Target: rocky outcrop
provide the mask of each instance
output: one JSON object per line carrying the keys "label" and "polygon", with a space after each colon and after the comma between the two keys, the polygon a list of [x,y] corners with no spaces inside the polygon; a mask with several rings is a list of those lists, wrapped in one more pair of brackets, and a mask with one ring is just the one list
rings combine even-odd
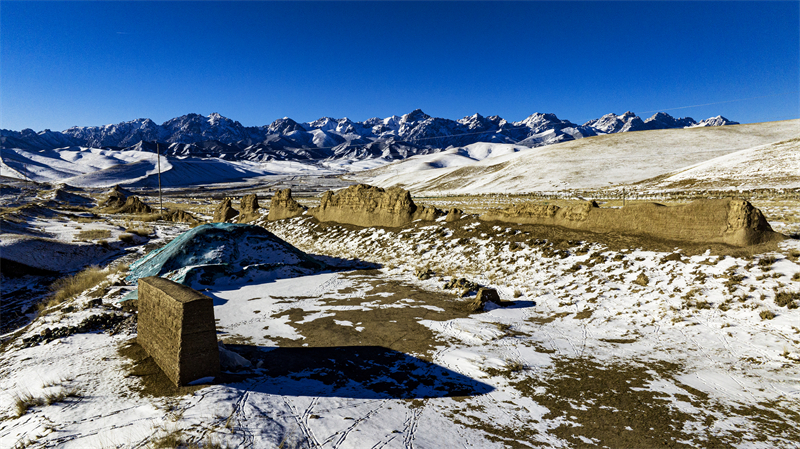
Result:
{"label": "rocky outcrop", "polygon": [[444,215],[444,212],[434,207],[430,206],[417,206],[417,209],[413,215],[412,220],[434,221],[439,217]]}
{"label": "rocky outcrop", "polygon": [[447,290],[454,290],[462,297],[469,296],[470,293],[479,289],[480,285],[474,282],[468,280],[464,278],[454,278],[444,284],[443,288]]}
{"label": "rocky outcrop", "polygon": [[709,243],[720,243],[741,247],[782,239],[782,235],[773,231],[761,212],[743,199],[724,199],[702,200],[679,206],[666,206],[655,203],[633,204],[620,209],[600,208],[592,201],[575,206],[562,208],[552,205],[522,204],[492,211],[481,216],[481,220],[493,220],[516,223],[548,225],[600,233],[614,233],[645,236],[667,240]]}
{"label": "rocky outcrop", "polygon": [[244,196],[243,196],[240,202],[240,213],[238,221],[240,223],[245,223],[257,219],[260,215],[258,212],[259,206],[256,194],[249,194]]}
{"label": "rocky outcrop", "polygon": [[485,311],[486,304],[490,302],[498,306],[503,307],[513,304],[513,302],[501,300],[498,293],[495,289],[482,287],[478,289],[475,299],[468,304],[468,310],[472,312],[480,312]]}
{"label": "rocky outcrop", "polygon": [[293,218],[302,215],[307,209],[292,198],[291,189],[287,188],[276,192],[271,201],[268,216],[268,220],[278,220],[288,218]]}
{"label": "rocky outcrop", "polygon": [[309,210],[319,221],[330,221],[366,227],[378,226],[389,227],[402,227],[417,219],[432,220],[444,213],[432,207],[418,207],[413,201],[408,191],[398,187],[393,187],[386,189],[363,184],[359,184],[347,188],[336,193],[329,191],[324,194],[318,207]]}
{"label": "rocky outcrop", "polygon": [[239,211],[233,209],[232,204],[232,200],[229,198],[225,198],[216,208],[212,222],[226,222],[231,219],[239,215]]}

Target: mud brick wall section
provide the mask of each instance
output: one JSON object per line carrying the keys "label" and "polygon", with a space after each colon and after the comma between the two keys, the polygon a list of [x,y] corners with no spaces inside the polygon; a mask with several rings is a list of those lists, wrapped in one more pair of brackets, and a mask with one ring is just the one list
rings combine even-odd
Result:
{"label": "mud brick wall section", "polygon": [[138,334],[137,341],[148,353],[173,383],[180,386],[197,379],[209,376],[218,376],[220,371],[219,355],[212,299],[191,288],[160,277],[155,276],[138,279]]}

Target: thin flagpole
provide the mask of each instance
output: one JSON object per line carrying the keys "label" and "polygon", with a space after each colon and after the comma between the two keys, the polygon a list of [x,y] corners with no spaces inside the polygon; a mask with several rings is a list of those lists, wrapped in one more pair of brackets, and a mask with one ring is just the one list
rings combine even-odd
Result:
{"label": "thin flagpole", "polygon": [[160,151],[159,144],[157,141],[157,150],[158,178],[159,194],[160,214],[160,218],[163,218],[163,204],[162,197],[161,178],[160,155]]}

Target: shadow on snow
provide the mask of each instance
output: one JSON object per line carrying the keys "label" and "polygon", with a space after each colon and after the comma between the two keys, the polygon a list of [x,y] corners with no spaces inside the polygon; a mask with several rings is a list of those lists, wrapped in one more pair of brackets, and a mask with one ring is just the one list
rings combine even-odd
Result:
{"label": "shadow on snow", "polygon": [[256,375],[223,374],[218,380],[233,387],[241,386],[251,391],[288,396],[336,397],[366,399],[412,399],[473,396],[487,394],[495,389],[491,386],[430,362],[385,347],[373,346],[266,348],[244,345],[227,345],[228,348],[248,358],[254,365],[260,362],[266,372]]}

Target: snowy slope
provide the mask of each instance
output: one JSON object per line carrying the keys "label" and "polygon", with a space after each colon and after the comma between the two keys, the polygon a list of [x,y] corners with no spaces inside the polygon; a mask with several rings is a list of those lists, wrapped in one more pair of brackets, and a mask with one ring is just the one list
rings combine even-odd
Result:
{"label": "snowy slope", "polygon": [[788,140],[742,150],[697,164],[691,167],[664,175],[642,184],[647,187],[662,189],[685,188],[725,189],[797,188],[800,184],[800,137]]}
{"label": "snowy slope", "polygon": [[[154,186],[158,184],[157,174],[158,170],[156,156],[152,153],[137,151],[120,151],[78,147],[71,147],[66,149],[31,151],[16,149],[3,150],[0,166],[0,175],[27,179],[38,182],[60,182],[79,187],[105,187],[119,184],[131,186]],[[229,182],[276,173],[270,169],[277,169],[279,173],[296,173],[302,169],[298,164],[277,163],[261,164],[211,159],[189,158],[170,158],[161,156],[162,185],[168,187]]]}
{"label": "snowy slope", "polygon": [[[417,195],[496,193],[513,193],[570,189],[599,188],[611,185],[633,183],[685,168],[738,151],[795,138],[800,128],[800,120],[731,126],[649,131],[604,135],[537,148],[482,160],[459,167],[445,167],[426,170],[407,169],[419,164],[419,160],[413,159],[352,176],[359,181],[386,187],[400,184]],[[775,147],[774,151],[791,152],[794,146],[788,144]],[[752,159],[753,163],[769,160],[769,156]]]}

